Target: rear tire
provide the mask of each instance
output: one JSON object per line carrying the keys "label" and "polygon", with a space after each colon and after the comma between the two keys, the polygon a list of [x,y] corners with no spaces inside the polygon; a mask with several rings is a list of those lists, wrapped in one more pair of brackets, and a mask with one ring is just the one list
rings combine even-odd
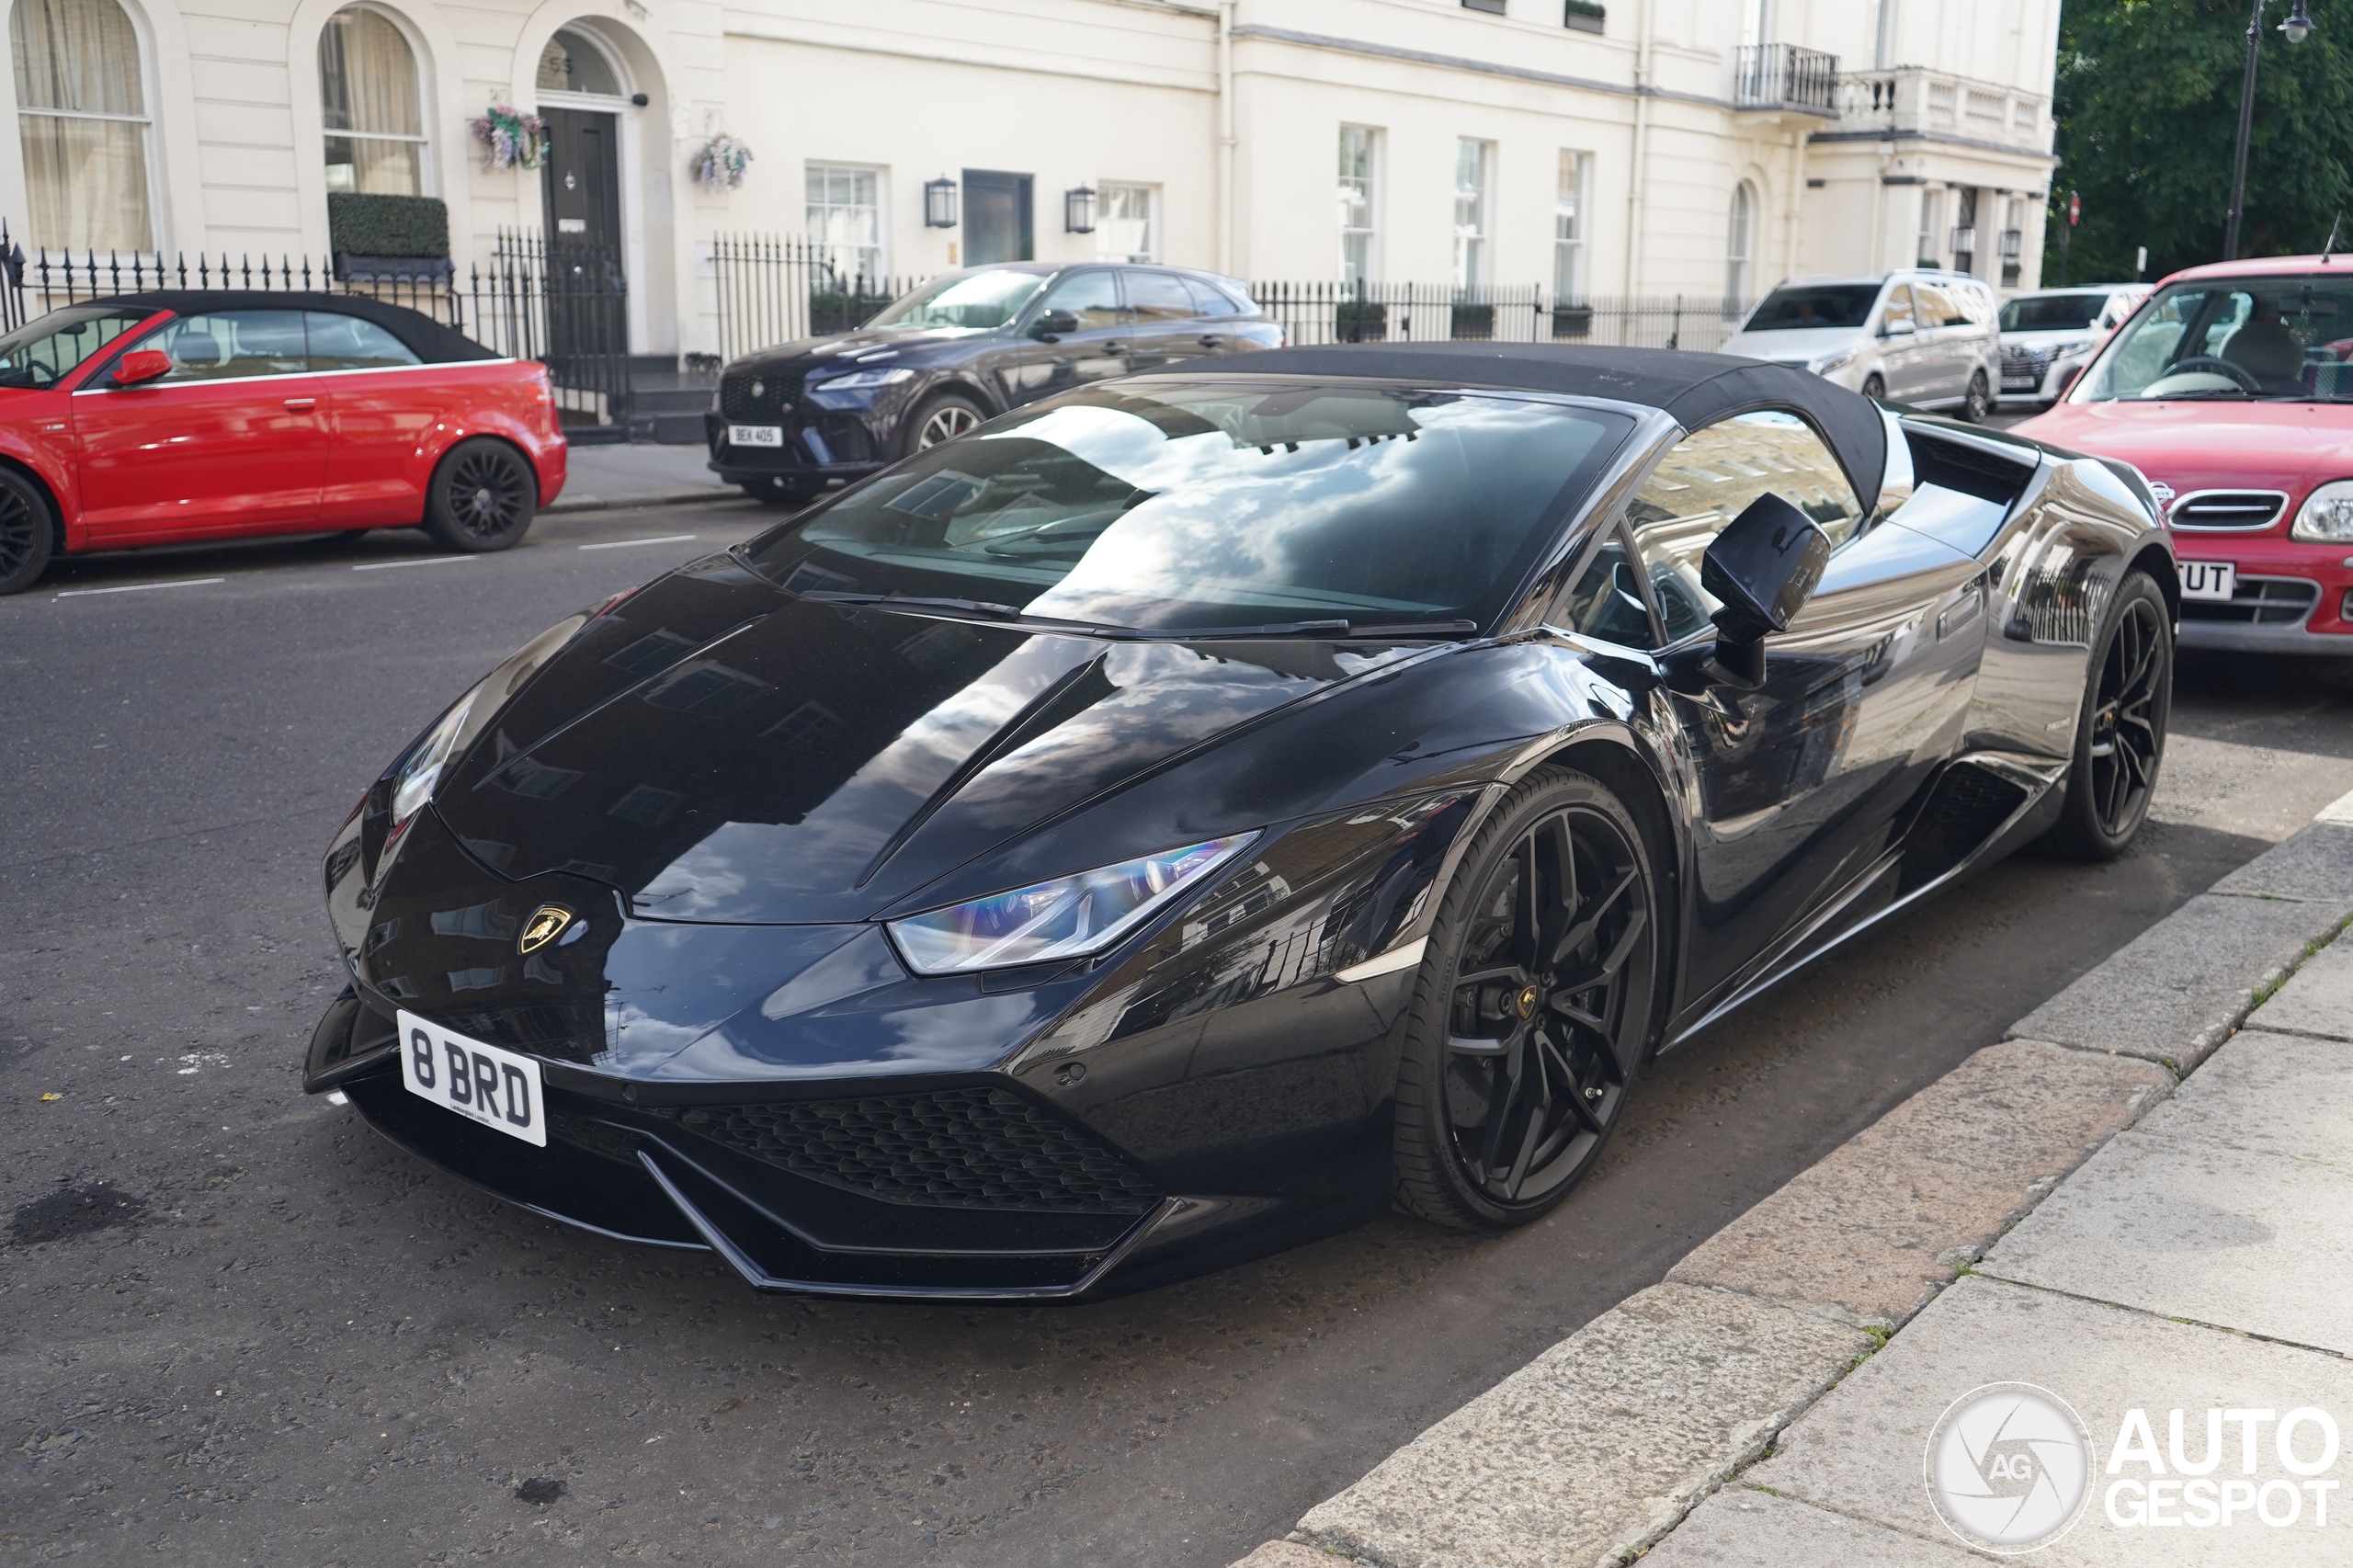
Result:
{"label": "rear tire", "polygon": [[2162,761],[2169,718],[2174,648],[2171,615],[2161,589],[2146,574],[2136,571],[2126,574],[2115,595],[2087,672],[2062,815],[2043,842],[2064,858],[2091,861],[2111,860],[2124,852],[2144,822]]}
{"label": "rear tire", "polygon": [[55,523],[46,497],[33,484],[13,471],[0,468],[0,597],[20,593],[33,586],[50,564],[55,542]]}
{"label": "rear tire", "polygon": [[1518,786],[1478,831],[1438,912],[1418,979],[1395,1096],[1395,1198],[1400,1208],[1451,1230],[1501,1230],[1527,1224],[1556,1208],[1597,1158],[1663,1019],[1660,885],[1641,828],[1620,800],[1596,778],[1564,768],[1544,768]]}
{"label": "rear tire", "polygon": [[1989,416],[1992,407],[1990,383],[1984,370],[1980,369],[1972,373],[1959,415],[1963,420],[1970,423],[1983,423]]}
{"label": "rear tire", "polygon": [[445,549],[470,554],[508,550],[523,538],[535,516],[537,482],[533,470],[516,449],[494,437],[474,437],[456,444],[437,465],[427,491],[424,532]]}

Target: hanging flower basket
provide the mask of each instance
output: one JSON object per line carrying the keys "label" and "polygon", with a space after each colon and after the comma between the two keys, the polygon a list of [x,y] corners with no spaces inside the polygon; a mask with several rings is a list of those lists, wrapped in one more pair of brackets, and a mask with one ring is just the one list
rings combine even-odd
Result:
{"label": "hanging flower basket", "polygon": [[746,168],[753,158],[752,151],[742,141],[728,134],[719,134],[707,139],[695,154],[691,167],[692,176],[698,183],[713,189],[734,189],[742,185]]}
{"label": "hanging flower basket", "polygon": [[508,105],[492,104],[483,115],[469,121],[472,137],[484,146],[484,166],[487,171],[516,168],[537,169],[544,165],[550,146],[550,134],[544,121],[535,115],[522,115]]}

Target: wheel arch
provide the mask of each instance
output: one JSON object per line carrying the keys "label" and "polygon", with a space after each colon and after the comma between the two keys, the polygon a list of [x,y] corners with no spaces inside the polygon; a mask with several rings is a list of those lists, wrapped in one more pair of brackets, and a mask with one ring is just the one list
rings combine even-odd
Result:
{"label": "wheel arch", "polygon": [[2174,558],[2163,541],[2152,539],[2130,557],[2124,569],[2127,574],[2136,572],[2144,573],[2154,581],[2167,606],[2170,618],[2177,625],[2180,618],[2181,605],[2179,573],[2174,569]]}
{"label": "wheel arch", "polygon": [[[1580,728],[1545,746],[1523,753],[1506,774],[1504,782],[1515,786],[1540,767],[1559,767],[1584,772],[1608,786],[1636,817],[1663,882],[1661,903],[1668,926],[1661,945],[1664,992],[1660,1012],[1660,1037],[1680,1009],[1689,866],[1688,824],[1673,806],[1674,795],[1656,758],[1632,730],[1614,723],[1598,723]],[[1499,791],[1481,815],[1482,822],[1500,803],[1506,791]],[[1481,824],[1466,824],[1466,835]]]}
{"label": "wheel arch", "polygon": [[984,420],[1009,410],[999,399],[991,395],[963,367],[946,372],[926,386],[907,404],[893,437],[901,458],[910,455],[921,415],[930,403],[944,395],[956,395],[974,403]]}

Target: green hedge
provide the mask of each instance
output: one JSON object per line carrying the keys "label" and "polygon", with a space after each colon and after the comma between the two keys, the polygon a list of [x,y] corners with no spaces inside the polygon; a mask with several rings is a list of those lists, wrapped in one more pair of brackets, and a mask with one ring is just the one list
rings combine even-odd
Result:
{"label": "green hedge", "polygon": [[444,202],[431,198],[332,192],[328,197],[331,248],[335,253],[370,257],[444,258],[449,255],[447,212]]}

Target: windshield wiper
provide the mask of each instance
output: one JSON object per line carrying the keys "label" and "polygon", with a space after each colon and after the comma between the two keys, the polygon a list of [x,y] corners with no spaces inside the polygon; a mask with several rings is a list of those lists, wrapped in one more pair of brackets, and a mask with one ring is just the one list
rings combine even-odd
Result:
{"label": "windshield wiper", "polygon": [[1097,628],[1094,634],[1100,637],[1181,642],[1296,636],[1327,640],[1358,639],[1406,639],[1433,636],[1458,636],[1478,631],[1478,622],[1465,619],[1428,622],[1392,623],[1358,626],[1345,619],[1336,619],[1253,625],[1182,628]]}
{"label": "windshield wiper", "polygon": [[1017,607],[963,598],[906,596],[897,594],[864,593],[810,590],[798,592],[798,597],[821,603],[955,611],[996,619],[1020,619],[1023,614]]}

